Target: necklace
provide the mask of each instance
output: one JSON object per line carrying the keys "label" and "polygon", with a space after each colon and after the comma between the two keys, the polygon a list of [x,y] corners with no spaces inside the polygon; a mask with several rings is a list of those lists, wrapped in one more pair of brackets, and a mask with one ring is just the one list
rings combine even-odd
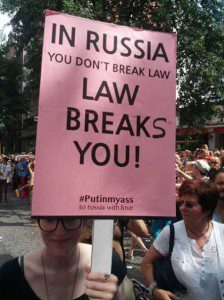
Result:
{"label": "necklace", "polygon": [[187,225],[188,230],[196,236],[200,238],[201,237],[203,236],[208,232],[210,223],[209,221],[208,226],[205,232],[201,234],[198,234],[191,230],[189,226]]}
{"label": "necklace", "polygon": [[[47,282],[46,274],[44,264],[44,249],[42,249],[42,256],[41,254],[42,265],[44,276],[45,288],[46,290],[47,300],[50,300],[49,295],[48,287]],[[74,293],[75,287],[78,271],[79,262],[80,256],[80,249],[78,246],[78,252],[79,250],[78,257],[78,261],[75,273],[75,277],[72,288],[72,293],[70,298],[71,300],[73,299],[73,295]]]}

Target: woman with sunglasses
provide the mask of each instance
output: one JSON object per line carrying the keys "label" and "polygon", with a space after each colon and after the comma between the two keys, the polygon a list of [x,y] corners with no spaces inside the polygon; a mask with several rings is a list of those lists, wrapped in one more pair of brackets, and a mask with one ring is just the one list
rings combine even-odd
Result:
{"label": "woman with sunglasses", "polygon": [[45,246],[41,249],[34,250],[22,257],[10,261],[4,264],[0,269],[0,298],[6,300],[68,300],[74,299],[78,300],[111,299],[123,299],[121,294],[117,288],[117,280],[119,283],[123,280],[111,274],[93,273],[90,268],[91,262],[91,245],[79,243],[80,236],[85,225],[85,221],[80,218],[63,218],[61,219],[51,218],[37,220]]}
{"label": "woman with sunglasses", "polygon": [[172,267],[177,279],[187,290],[186,294],[174,293],[158,288],[153,275],[153,262],[158,258],[169,255],[169,247],[170,231],[169,226],[166,226],[154,242],[149,251],[144,258],[142,264],[142,271],[154,300],[174,300],[178,299],[197,300],[201,299],[218,300],[223,299],[224,291],[224,225],[212,221],[212,217],[219,197],[218,191],[213,183],[208,182],[198,179],[192,180],[185,180],[179,190],[179,205],[183,220],[174,224],[175,237],[174,240],[174,245],[171,257]]}

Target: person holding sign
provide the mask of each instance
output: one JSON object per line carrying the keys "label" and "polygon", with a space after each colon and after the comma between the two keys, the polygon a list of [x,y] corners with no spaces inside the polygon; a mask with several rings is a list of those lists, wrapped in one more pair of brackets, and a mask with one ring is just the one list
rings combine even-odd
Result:
{"label": "person holding sign", "polygon": [[186,289],[186,294],[177,294],[174,286],[172,292],[160,288],[158,283],[154,281],[153,265],[156,259],[162,257],[167,257],[169,253],[169,249],[170,233],[169,226],[166,226],[154,242],[149,251],[144,258],[142,264],[142,271],[149,288],[151,294],[155,300],[174,300],[179,299],[194,300],[198,299],[221,300],[224,293],[223,275],[224,265],[224,225],[211,220],[218,201],[219,195],[215,185],[200,179],[193,180],[185,180],[179,191],[179,205],[183,220],[174,224],[174,245],[171,254],[171,261],[173,270],[177,279]]}
{"label": "person holding sign", "polygon": [[69,300],[74,299],[78,300],[109,299],[123,299],[120,292],[121,286],[118,289],[117,286],[124,278],[117,278],[114,274],[93,273],[87,265],[91,265],[91,246],[78,242],[85,224],[82,218],[52,218],[38,219],[38,223],[45,246],[41,249],[34,250],[22,257],[14,259],[4,264],[0,269],[0,294],[2,299],[7,300],[17,299],[18,300]]}

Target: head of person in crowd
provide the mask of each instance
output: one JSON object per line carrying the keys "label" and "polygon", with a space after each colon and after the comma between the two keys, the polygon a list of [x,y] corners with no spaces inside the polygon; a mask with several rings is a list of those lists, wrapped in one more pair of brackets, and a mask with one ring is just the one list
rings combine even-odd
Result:
{"label": "head of person in crowd", "polygon": [[197,157],[199,159],[206,159],[206,156],[208,156],[208,150],[206,149],[199,149]]}
{"label": "head of person in crowd", "polygon": [[193,176],[195,179],[199,179],[207,176],[208,172],[209,172],[210,168],[209,164],[204,160],[202,159],[198,160],[197,159],[194,163],[193,161]]}
{"label": "head of person in crowd", "polygon": [[188,157],[192,155],[192,154],[191,150],[186,149],[184,152],[186,153],[186,157],[187,155]]}
{"label": "head of person in crowd", "polygon": [[214,156],[219,157],[221,156],[221,154],[219,150],[215,150],[214,152]]}
{"label": "head of person in crowd", "polygon": [[219,192],[219,200],[220,200],[224,202],[224,169],[222,169],[218,171],[214,177],[214,182]]}
{"label": "head of person in crowd", "polygon": [[19,161],[20,163],[27,162],[27,159],[25,155],[21,155],[20,157],[19,155]]}
{"label": "head of person in crowd", "polygon": [[217,205],[219,197],[219,193],[214,183],[205,181],[200,179],[195,179],[191,180],[185,180],[181,186],[179,190],[179,205],[182,216],[185,222],[194,222],[213,219],[212,217]]}
{"label": "head of person in crowd", "polygon": [[185,150],[181,152],[180,157],[183,158],[187,157],[187,155],[186,150]]}
{"label": "head of person in crowd", "polygon": [[210,166],[213,168],[218,169],[216,170],[220,169],[221,163],[219,157],[215,156],[212,156],[210,162]]}
{"label": "head of person in crowd", "polygon": [[3,164],[7,164],[8,160],[8,158],[6,156],[2,155],[1,157],[1,161]]}
{"label": "head of person in crowd", "polygon": [[184,166],[186,166],[186,165],[190,160],[191,162],[191,151],[189,150],[185,150],[181,152],[181,161]]}
{"label": "head of person in crowd", "polygon": [[208,145],[207,144],[203,144],[202,147],[204,149],[209,150]]}

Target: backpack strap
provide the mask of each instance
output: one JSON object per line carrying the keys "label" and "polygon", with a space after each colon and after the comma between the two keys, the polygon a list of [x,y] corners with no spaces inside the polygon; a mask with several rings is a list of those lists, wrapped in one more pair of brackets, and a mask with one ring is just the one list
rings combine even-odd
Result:
{"label": "backpack strap", "polygon": [[21,270],[24,275],[24,256],[20,256],[19,258],[18,256],[18,262]]}
{"label": "backpack strap", "polygon": [[172,224],[169,225],[170,229],[170,233],[169,246],[169,252],[168,256],[171,257],[174,245],[174,241],[175,233],[174,225]]}

